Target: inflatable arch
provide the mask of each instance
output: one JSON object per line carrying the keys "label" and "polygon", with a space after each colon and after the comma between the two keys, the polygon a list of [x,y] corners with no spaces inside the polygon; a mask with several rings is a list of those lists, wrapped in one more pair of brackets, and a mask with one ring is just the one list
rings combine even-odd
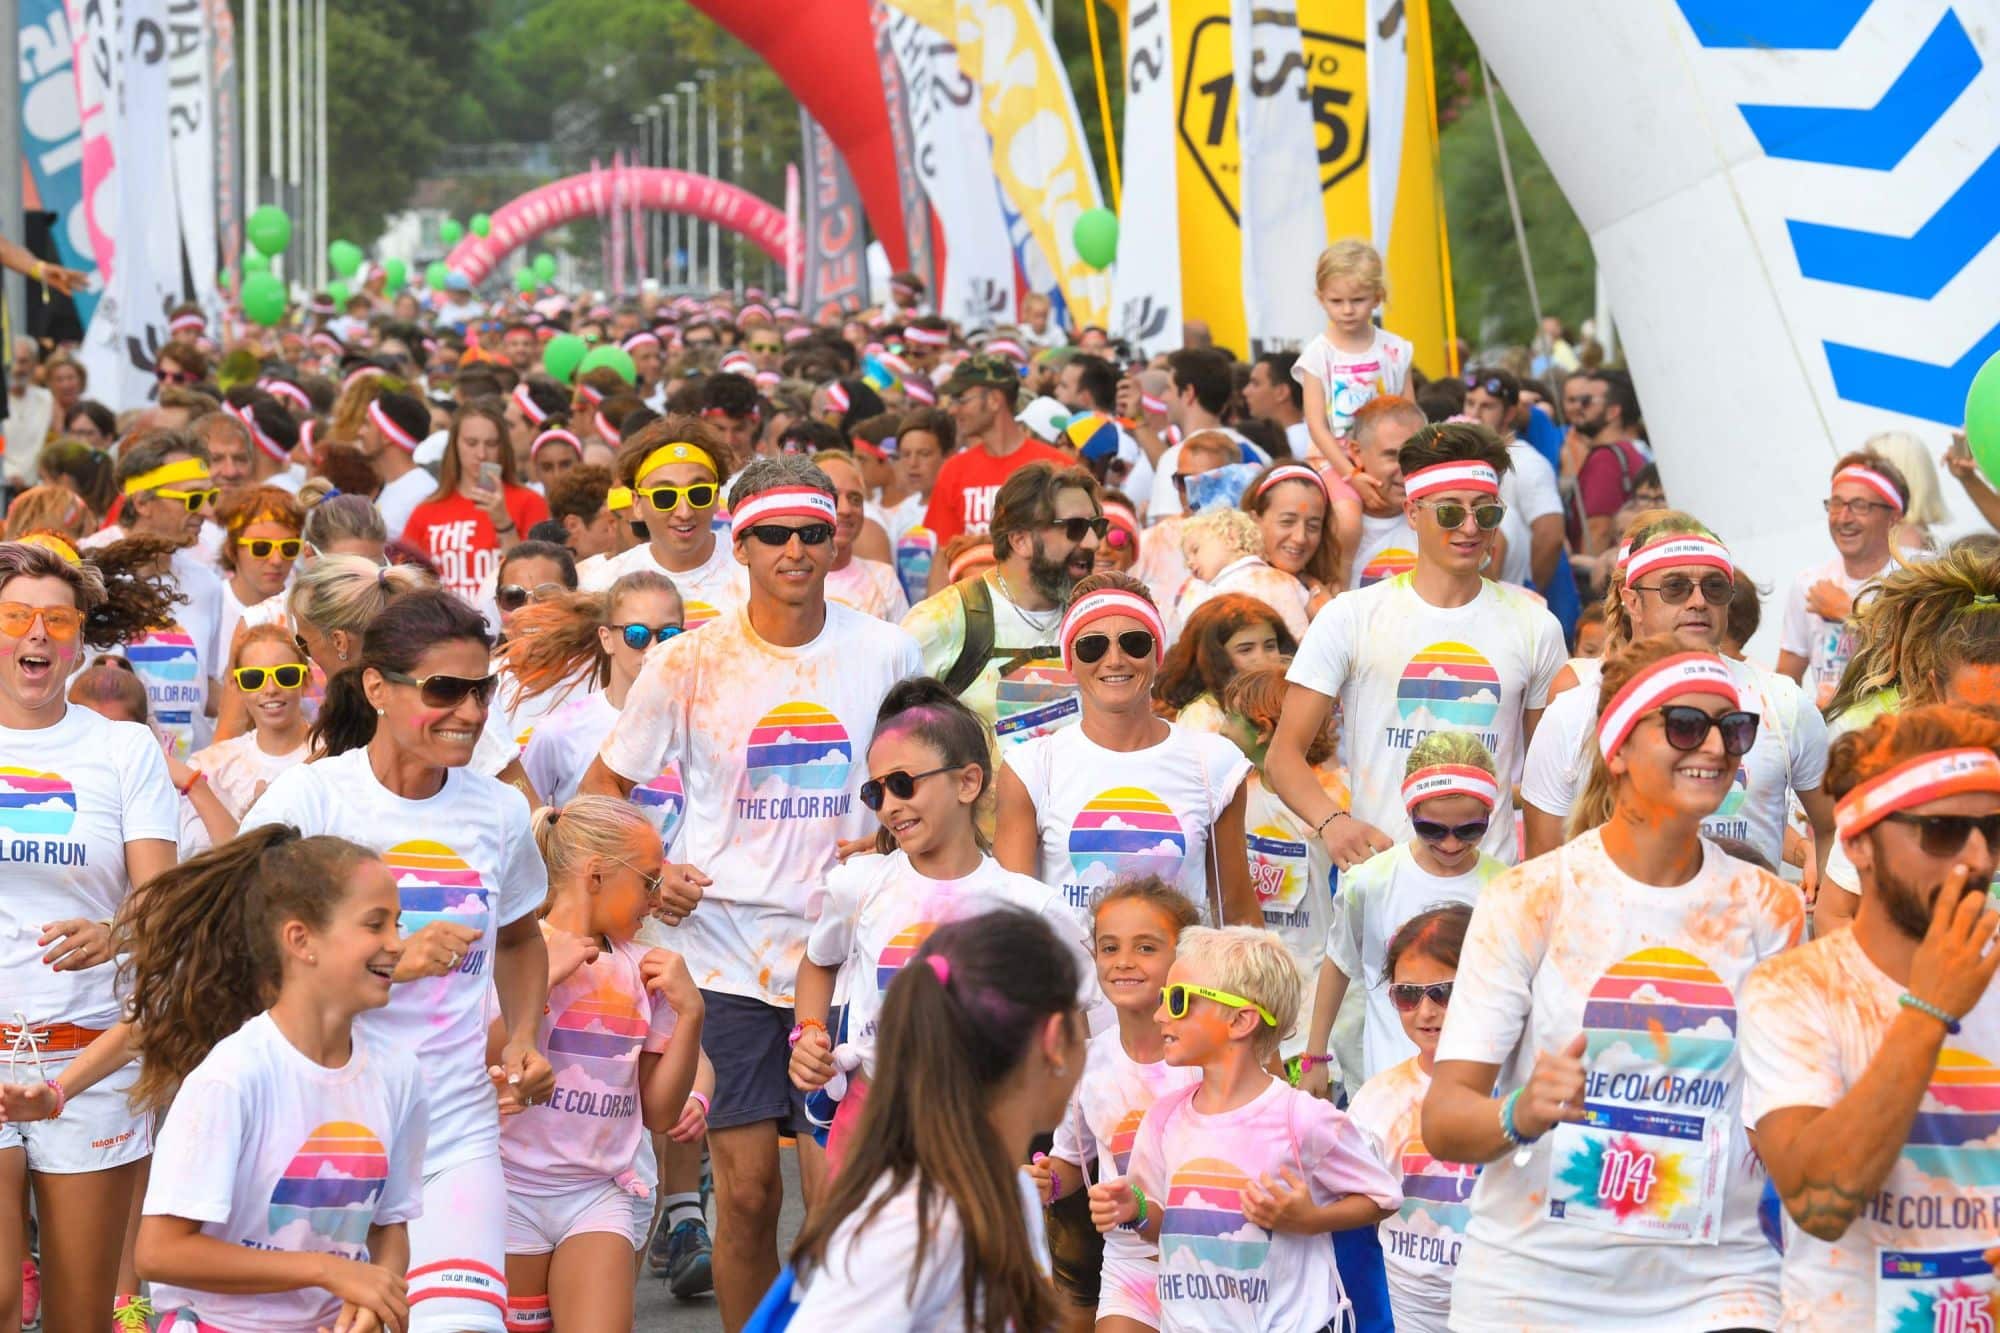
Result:
{"label": "inflatable arch", "polygon": [[509,253],[533,241],[538,235],[578,219],[601,215],[621,200],[624,207],[653,212],[672,212],[715,223],[750,240],[781,266],[786,263],[790,228],[782,210],[735,186],[705,176],[671,169],[624,167],[579,174],[530,190],[492,213],[488,236],[469,235],[445,257],[447,266],[476,285],[489,276]]}

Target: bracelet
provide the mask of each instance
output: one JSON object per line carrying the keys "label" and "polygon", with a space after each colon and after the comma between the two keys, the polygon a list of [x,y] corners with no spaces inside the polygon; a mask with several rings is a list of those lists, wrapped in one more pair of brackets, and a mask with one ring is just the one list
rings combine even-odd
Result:
{"label": "bracelet", "polygon": [[1509,1145],[1519,1147],[1536,1142],[1539,1136],[1522,1136],[1515,1125],[1514,1113],[1516,1105],[1525,1090],[1518,1087],[1501,1102],[1499,1111],[1500,1131]]}
{"label": "bracelet", "polygon": [[1326,826],[1335,818],[1350,815],[1348,810],[1335,810],[1321,820],[1312,830],[1313,836],[1318,837]]}
{"label": "bracelet", "polygon": [[68,1095],[59,1080],[50,1080],[48,1086],[52,1087],[55,1097],[55,1106],[48,1118],[52,1120],[60,1117],[65,1109]]}
{"label": "bracelet", "polygon": [[201,770],[194,770],[190,777],[184,785],[176,784],[176,790],[184,798],[190,794],[194,787],[205,780],[205,773]]}
{"label": "bracelet", "polygon": [[43,283],[45,279],[47,268],[45,260],[37,259],[28,271],[26,275],[29,279],[38,283]]}
{"label": "bracelet", "polygon": [[1137,1200],[1137,1211],[1133,1219],[1120,1225],[1122,1229],[1137,1231],[1144,1227],[1148,1214],[1148,1201],[1143,1189],[1135,1183],[1130,1183],[1129,1188]]}
{"label": "bracelet", "polygon": [[1898,997],[1898,1004],[1936,1019],[1944,1025],[1948,1034],[1957,1035],[1961,1030],[1961,1022],[1945,1010],[1910,993],[1906,992]]}
{"label": "bracelet", "polygon": [[812,1018],[806,1018],[796,1022],[794,1029],[789,1038],[789,1046],[795,1047],[808,1029],[817,1028],[823,1036],[831,1037],[827,1027],[823,1021]]}
{"label": "bracelet", "polygon": [[704,1117],[708,1116],[711,1105],[711,1100],[707,1095],[697,1090],[690,1090],[689,1101],[697,1101],[701,1106]]}
{"label": "bracelet", "polygon": [[[1050,1180],[1046,1202],[1052,1206],[1058,1201],[1058,1191],[1060,1187],[1060,1181],[1056,1174],[1053,1167],[1050,1167]],[[1032,1155],[1032,1164],[1039,1165],[1046,1161],[1052,1160],[1049,1154],[1038,1152]]]}

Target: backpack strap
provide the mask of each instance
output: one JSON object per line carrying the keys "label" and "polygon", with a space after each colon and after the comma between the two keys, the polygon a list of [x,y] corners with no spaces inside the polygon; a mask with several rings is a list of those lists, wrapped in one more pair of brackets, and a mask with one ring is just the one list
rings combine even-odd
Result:
{"label": "backpack strap", "polygon": [[952,585],[961,602],[964,631],[960,654],[945,674],[942,682],[953,695],[962,695],[985,669],[992,655],[995,638],[995,627],[991,592],[982,574],[976,574]]}

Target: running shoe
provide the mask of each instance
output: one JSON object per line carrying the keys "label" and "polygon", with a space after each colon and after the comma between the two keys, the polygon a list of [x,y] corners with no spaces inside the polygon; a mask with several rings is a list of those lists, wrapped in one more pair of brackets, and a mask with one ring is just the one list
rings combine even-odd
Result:
{"label": "running shoe", "polygon": [[118,1333],[148,1333],[151,1327],[151,1320],[155,1312],[149,1299],[143,1295],[120,1295],[114,1305],[114,1326]]}
{"label": "running shoe", "polygon": [[676,1298],[687,1300],[713,1291],[711,1266],[712,1242],[704,1223],[690,1218],[671,1229],[656,1235],[649,1257],[652,1272],[668,1281],[670,1290]]}
{"label": "running shoe", "polygon": [[21,1313],[23,1331],[38,1329],[40,1324],[42,1291],[39,1269],[34,1260],[24,1260]]}

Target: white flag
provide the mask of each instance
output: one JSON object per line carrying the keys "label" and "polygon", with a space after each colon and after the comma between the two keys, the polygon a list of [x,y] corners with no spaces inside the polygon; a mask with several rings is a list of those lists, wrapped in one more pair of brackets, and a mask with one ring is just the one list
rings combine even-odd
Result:
{"label": "white flag", "polygon": [[1147,355],[1180,347],[1184,340],[1170,0],[1135,0],[1129,12],[1126,40],[1127,62],[1118,253],[1112,276],[1112,333],[1130,344],[1136,354]]}
{"label": "white flag", "polygon": [[1407,24],[1404,0],[1368,0],[1366,38],[1367,103],[1369,123],[1369,181],[1373,244],[1387,260],[1403,152],[1405,111],[1408,94]]}
{"label": "white flag", "polygon": [[195,301],[214,317],[220,309],[215,284],[220,258],[217,233],[215,151],[211,73],[213,62],[206,0],[167,0],[170,96],[168,111],[172,144],[173,186],[179,219],[195,290]]}
{"label": "white flag", "polygon": [[1232,0],[1231,13],[1240,154],[1239,196],[1245,314],[1252,356],[1264,350],[1300,347],[1323,325],[1313,280],[1314,263],[1327,241],[1310,93],[1295,0]]}

